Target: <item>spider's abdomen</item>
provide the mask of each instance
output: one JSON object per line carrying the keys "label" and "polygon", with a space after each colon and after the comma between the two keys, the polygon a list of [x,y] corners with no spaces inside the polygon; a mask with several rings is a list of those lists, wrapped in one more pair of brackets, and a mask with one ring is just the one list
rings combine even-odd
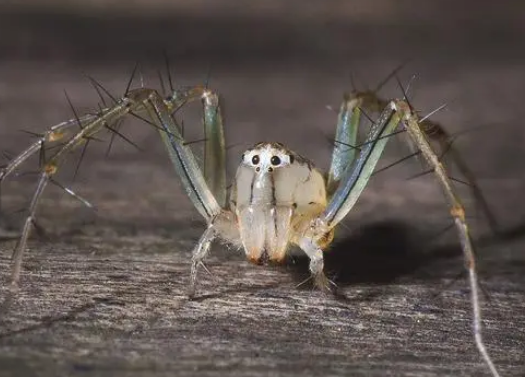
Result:
{"label": "spider's abdomen", "polygon": [[230,197],[231,210],[236,214],[242,243],[248,258],[255,263],[266,257],[273,261],[282,261],[285,256],[289,243],[298,239],[311,219],[323,211],[326,206],[326,195],[325,182],[322,175],[311,163],[276,144],[261,144],[252,149],[238,169]]}

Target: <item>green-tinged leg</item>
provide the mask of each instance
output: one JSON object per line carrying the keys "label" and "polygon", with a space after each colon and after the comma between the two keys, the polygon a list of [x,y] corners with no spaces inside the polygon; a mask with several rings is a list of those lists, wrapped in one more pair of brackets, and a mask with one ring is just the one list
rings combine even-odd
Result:
{"label": "green-tinged leg", "polygon": [[469,282],[471,294],[471,300],[473,315],[473,331],[476,345],[480,353],[490,370],[493,376],[498,377],[499,373],[496,368],[487,350],[483,341],[481,331],[482,327],[481,312],[478,294],[478,281],[476,269],[476,262],[473,248],[467,224],[465,218],[465,210],[459,199],[455,193],[450,179],[444,167],[439,158],[433,150],[427,137],[425,132],[421,129],[420,123],[418,118],[407,102],[399,100],[391,103],[392,108],[401,116],[408,134],[434,172],[443,192],[449,206],[450,214],[454,220],[459,237],[463,253],[466,268],[468,272]]}
{"label": "green-tinged leg", "polygon": [[196,159],[190,147],[185,143],[179,128],[171,114],[167,105],[157,92],[152,91],[148,96],[147,99],[143,99],[144,105],[148,111],[153,123],[158,127],[162,139],[168,151],[171,160],[177,173],[180,177],[183,184],[184,188],[194,205],[204,218],[209,222],[221,212],[221,208],[207,184]]}
{"label": "green-tinged leg", "polygon": [[[396,128],[400,120],[399,116],[393,112],[391,108],[387,107],[382,113],[378,121],[373,125],[369,134],[365,142],[362,146],[359,155],[341,177],[339,186],[335,191],[321,219],[330,229],[334,227],[347,215],[354,205],[367,184],[383,152],[389,137],[388,135]],[[353,110],[357,111],[358,107]]]}
{"label": "green-tinged leg", "polygon": [[205,146],[204,163],[204,176],[208,185],[219,205],[224,208],[226,204],[226,154],[225,139],[221,109],[218,95],[211,92],[206,92],[203,97],[204,113]]}
{"label": "green-tinged leg", "polygon": [[175,90],[165,101],[165,103],[170,113],[173,113],[190,102],[197,100],[201,100],[203,104],[203,115],[204,137],[205,148],[204,149],[204,175],[206,183],[213,194],[220,207],[224,207],[226,203],[226,155],[225,140],[221,108],[218,95],[203,86],[194,86]]}
{"label": "green-tinged leg", "polygon": [[357,153],[357,131],[359,126],[361,110],[358,106],[358,100],[345,96],[339,112],[333,152],[327,180],[327,190],[330,196],[334,193],[346,169],[352,164],[356,157]]}

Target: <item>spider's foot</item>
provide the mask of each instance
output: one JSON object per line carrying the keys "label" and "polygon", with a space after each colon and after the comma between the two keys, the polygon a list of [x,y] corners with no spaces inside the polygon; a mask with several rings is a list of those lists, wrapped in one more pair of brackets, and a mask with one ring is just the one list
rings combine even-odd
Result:
{"label": "spider's foot", "polygon": [[195,297],[196,292],[197,280],[197,275],[198,269],[202,269],[210,276],[214,279],[216,279],[216,276],[212,274],[212,273],[201,260],[197,260],[192,263],[191,274],[190,285],[187,291],[187,295],[190,299]]}
{"label": "spider's foot", "polygon": [[194,298],[196,293],[196,288],[194,284],[190,284],[190,285],[186,292],[187,296],[190,300]]}
{"label": "spider's foot", "polygon": [[189,299],[194,298],[196,291],[197,276],[197,272],[199,265],[203,262],[197,261],[193,261],[191,268],[190,282],[189,287],[187,291],[187,295]]}
{"label": "spider's foot", "polygon": [[335,294],[337,286],[334,282],[327,278],[323,271],[313,276],[314,282],[315,287],[317,288],[324,293],[329,294]]}
{"label": "spider's foot", "polygon": [[0,300],[0,320],[1,320],[4,314],[9,311],[9,310],[11,306],[18,294],[20,290],[20,287],[17,281],[12,281],[6,288],[4,291],[5,294],[2,300]]}
{"label": "spider's foot", "polygon": [[204,270],[211,278],[216,279],[216,277],[207,267],[201,260],[199,263],[198,261],[198,266]]}
{"label": "spider's foot", "polygon": [[20,290],[20,286],[17,280],[12,280],[7,288],[9,294],[16,295]]}

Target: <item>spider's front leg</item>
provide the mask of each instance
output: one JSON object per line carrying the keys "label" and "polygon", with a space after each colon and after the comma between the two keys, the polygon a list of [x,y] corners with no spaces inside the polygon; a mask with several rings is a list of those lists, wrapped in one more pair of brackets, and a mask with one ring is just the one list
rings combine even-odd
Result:
{"label": "spider's front leg", "polygon": [[[81,116],[54,126],[42,134],[37,141],[16,157],[5,167],[0,170],[0,183],[16,171],[32,156],[39,153],[41,168],[39,182],[33,196],[22,234],[13,254],[12,260],[11,287],[15,290],[18,286],[23,255],[31,229],[36,217],[37,208],[45,188],[50,182],[60,186],[53,178],[70,152],[81,146],[85,148],[93,137],[105,129],[119,135],[116,124],[130,113],[152,125],[158,130],[167,149],[176,171],[180,177],[184,188],[196,208],[209,224],[223,211],[226,190],[225,179],[225,158],[224,137],[218,96],[203,86],[175,89],[166,100],[160,96],[157,91],[145,88],[127,90],[124,96],[109,107],[103,108],[96,114]],[[180,128],[172,115],[187,103],[200,99],[204,105],[205,153],[213,157],[208,158],[203,174],[195,157],[184,139]],[[67,192],[86,203],[74,193],[63,188]],[[206,251],[208,247],[203,247],[198,250]],[[146,113],[146,118],[142,117]]]}
{"label": "spider's front leg", "polygon": [[[207,222],[207,228],[192,251],[192,259],[190,285],[188,294],[191,298],[195,293],[198,268],[203,265],[203,261],[209,251],[212,242],[218,236],[227,240],[232,241],[239,238],[234,217],[232,213],[225,209],[226,191],[225,143],[223,125],[218,95],[204,88],[196,87],[189,90],[175,91],[171,97],[171,102],[166,102],[155,96],[149,98],[146,107],[152,120],[158,126],[160,133],[176,171],[180,177],[184,188],[194,205]],[[173,108],[172,103],[184,103],[199,96],[202,100],[204,109],[205,153],[204,172],[202,172],[190,147],[184,140],[180,129],[171,115]]]}

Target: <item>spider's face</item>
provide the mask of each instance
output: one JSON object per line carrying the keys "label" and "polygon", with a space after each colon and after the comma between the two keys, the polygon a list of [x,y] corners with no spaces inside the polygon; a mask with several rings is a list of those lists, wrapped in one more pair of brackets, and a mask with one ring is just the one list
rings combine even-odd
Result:
{"label": "spider's face", "polygon": [[272,172],[276,169],[288,166],[294,163],[295,158],[294,154],[279,143],[258,143],[252,148],[246,151],[243,155],[241,164],[252,169],[257,173],[264,174],[268,172]]}
{"label": "spider's face", "polygon": [[283,261],[289,244],[295,241],[294,234],[310,227],[310,220],[322,212],[326,206],[326,190],[323,176],[309,161],[278,143],[259,143],[244,153],[230,192],[230,210],[235,213],[239,236],[246,254],[251,261],[258,263],[268,258],[276,262]]}

